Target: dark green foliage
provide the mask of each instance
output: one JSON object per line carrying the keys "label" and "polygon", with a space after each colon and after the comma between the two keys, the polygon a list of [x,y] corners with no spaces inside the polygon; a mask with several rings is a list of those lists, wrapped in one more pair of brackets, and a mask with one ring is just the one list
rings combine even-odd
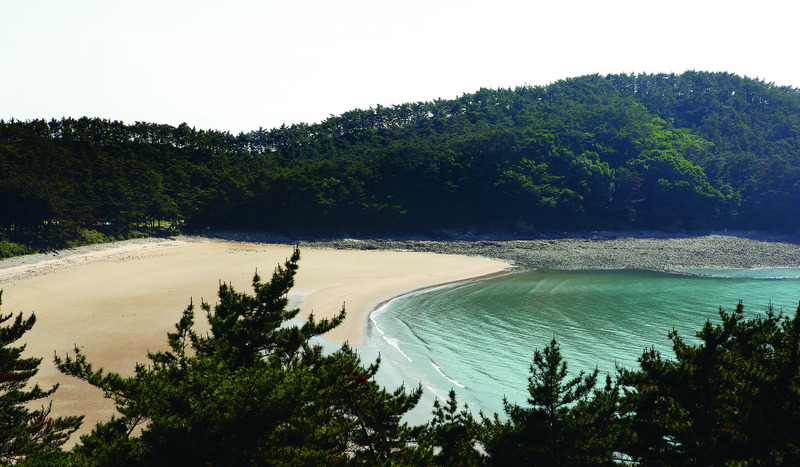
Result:
{"label": "dark green foliage", "polygon": [[582,372],[577,377],[567,380],[567,364],[562,359],[559,346],[554,339],[541,351],[535,350],[528,387],[529,395],[528,408],[504,402],[507,420],[483,418],[489,432],[487,450],[491,458],[491,463],[497,465],[540,465],[547,466],[611,464],[620,432],[614,425],[617,403],[618,392],[609,379],[604,390],[595,390],[597,370],[588,375]]}
{"label": "dark green foliage", "polygon": [[796,89],[768,85],[761,81],[741,77],[728,73],[707,73],[690,71],[682,74],[630,75],[609,76],[624,95],[634,98],[650,110],[679,128],[683,128],[714,144],[711,150],[694,154],[689,159],[703,168],[711,179],[721,180],[733,187],[741,199],[741,206],[730,212],[734,225],[750,228],[777,227],[789,224],[790,230],[796,230],[800,222],[800,212],[796,203],[800,141],[800,92]]}
{"label": "dark green foliage", "polygon": [[489,463],[501,465],[595,465],[619,462],[641,465],[797,465],[800,461],[800,323],[800,307],[792,319],[768,310],[762,315],[746,320],[741,302],[733,314],[720,310],[721,324],[707,323],[697,334],[697,344],[688,344],[674,331],[668,334],[673,343],[674,359],[667,359],[654,349],[643,352],[638,370],[621,369],[616,384],[608,377],[605,389],[593,389],[597,373],[567,379],[566,365],[554,340],[542,351],[536,351],[529,381],[529,407],[506,404],[507,419],[483,418],[487,431],[485,444]]}
{"label": "dark green foliage", "polygon": [[0,240],[0,259],[14,256],[18,256],[35,253],[37,251],[33,249],[20,244],[3,240]]}
{"label": "dark green foliage", "polygon": [[670,333],[676,360],[667,360],[654,350],[646,351],[640,359],[641,369],[637,371],[623,371],[619,378],[626,391],[621,406],[622,419],[633,436],[621,449],[648,465],[708,465],[712,464],[797,465],[800,460],[800,310],[790,319],[768,310],[765,315],[745,320],[741,302],[733,314],[720,310],[722,324],[712,325],[709,321],[697,334],[698,344],[688,344],[674,331]]}
{"label": "dark green foliage", "polygon": [[[47,397],[56,391],[57,385],[48,390],[43,390],[37,383],[26,389],[29,380],[37,374],[41,358],[31,357],[21,357],[26,345],[15,347],[11,346],[33,327],[36,320],[34,313],[24,320],[21,312],[7,325],[14,315],[0,315],[0,386],[0,465],[5,465],[28,459],[42,459],[58,454],[59,448],[80,425],[83,417],[50,418],[51,405],[32,411],[27,404]],[[3,294],[0,290],[0,303]]]}
{"label": "dark green foliage", "polygon": [[[255,295],[241,294],[224,284],[220,285],[220,301],[213,309],[204,302],[212,330],[206,337],[193,332],[194,306],[187,307],[174,333],[168,334],[169,351],[149,354],[150,365],[137,365],[134,376],[128,378],[94,369],[78,348],[75,357],[56,358],[59,369],[101,388],[115,401],[122,418],[98,426],[93,433],[82,438],[83,445],[74,450],[79,461],[89,463],[151,465],[293,465],[384,464],[390,459],[403,459],[412,433],[399,418],[418,403],[421,388],[406,394],[403,386],[390,394],[373,381],[379,362],[365,368],[356,353],[346,346],[328,356],[308,340],[337,326],[344,317],[344,310],[333,319],[316,321],[312,315],[302,326],[289,326],[287,322],[296,316],[298,310],[286,310],[287,294],[297,269],[299,250],[281,267],[276,268],[271,281],[264,284],[256,274],[253,283]],[[135,427],[142,427],[141,437],[132,437]]]}
{"label": "dark green foliage", "polygon": [[427,232],[456,227],[513,232],[595,229],[753,228],[796,231],[800,226],[800,116],[800,92],[725,73],[686,72],[680,75],[594,75],[560,81],[547,86],[479,91],[453,99],[350,111],[317,124],[302,124],[235,134],[146,123],[130,124],[89,118],[0,123],[0,228],[14,243],[54,245],[86,226],[114,236],[138,225],[157,226],[163,221],[193,229],[245,228],[295,232]]}
{"label": "dark green foliage", "polygon": [[417,439],[418,447],[416,463],[430,465],[459,466],[468,466],[483,465],[489,459],[483,449],[486,439],[487,431],[483,423],[475,419],[466,405],[459,411],[455,390],[451,390],[448,395],[448,399],[444,404],[437,399],[434,403],[431,420],[424,426],[417,428],[420,433]]}

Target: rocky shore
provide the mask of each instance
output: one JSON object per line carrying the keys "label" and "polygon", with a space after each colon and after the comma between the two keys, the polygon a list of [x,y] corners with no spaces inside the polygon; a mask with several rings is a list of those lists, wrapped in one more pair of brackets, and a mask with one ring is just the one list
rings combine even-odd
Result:
{"label": "rocky shore", "polygon": [[[645,232],[597,232],[589,234],[519,240],[478,238],[460,239],[432,239],[428,238],[396,239],[374,238],[296,239],[259,232],[217,232],[206,237],[228,241],[278,244],[295,244],[301,247],[352,250],[380,250],[429,252],[472,256],[501,260],[522,267],[567,270],[590,269],[643,269],[664,271],[676,268],[737,268],[800,267],[800,239],[796,236],[782,236],[743,232],[722,232],[698,234],[670,234],[649,231]],[[67,256],[78,262],[83,254],[104,250],[110,245],[92,245],[69,250],[0,260],[0,270],[44,261],[43,267],[52,259]],[[120,242],[124,245],[157,244],[174,241],[203,241],[203,237],[182,236],[169,239],[139,239]]]}
{"label": "rocky shore", "polygon": [[295,243],[301,247],[342,249],[418,251],[475,256],[501,260],[523,267],[567,270],[590,269],[643,269],[664,271],[676,268],[737,268],[800,267],[800,244],[797,236],[779,236],[745,232],[690,234],[669,234],[658,232],[597,232],[592,234],[521,240],[460,239],[456,240],[406,239],[350,239],[302,240],[293,242],[288,239],[257,233],[216,233],[215,237],[233,241],[280,243]]}

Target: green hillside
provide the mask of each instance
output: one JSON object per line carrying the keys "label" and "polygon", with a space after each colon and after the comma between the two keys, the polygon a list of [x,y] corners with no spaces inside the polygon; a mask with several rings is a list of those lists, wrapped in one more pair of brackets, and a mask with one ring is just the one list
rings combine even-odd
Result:
{"label": "green hillside", "polygon": [[687,72],[683,74],[585,76],[542,86],[478,91],[459,98],[350,111],[317,124],[299,124],[238,134],[148,123],[131,124],[92,118],[0,122],[0,231],[8,237],[62,235],[88,227],[116,231],[164,220],[183,221],[190,227],[262,229],[280,232],[427,233],[449,228],[522,234],[566,230],[687,229],[724,228],[795,231],[800,227],[800,91],[726,73]]}

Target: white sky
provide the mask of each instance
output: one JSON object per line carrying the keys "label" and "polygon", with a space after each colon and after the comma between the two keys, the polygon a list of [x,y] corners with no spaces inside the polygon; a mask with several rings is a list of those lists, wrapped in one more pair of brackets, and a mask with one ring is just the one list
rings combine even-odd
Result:
{"label": "white sky", "polygon": [[352,109],[456,97],[479,89],[547,84],[560,79],[594,73],[645,72],[726,71],[800,88],[800,0],[721,1],[711,0],[654,1],[650,0],[459,0],[265,0],[0,0],[0,120],[91,116],[131,122],[144,121],[236,132],[303,122],[317,122]]}

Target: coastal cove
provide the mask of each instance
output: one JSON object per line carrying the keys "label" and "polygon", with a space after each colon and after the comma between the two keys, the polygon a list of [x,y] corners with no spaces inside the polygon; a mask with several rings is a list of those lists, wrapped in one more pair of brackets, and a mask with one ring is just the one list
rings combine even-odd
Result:
{"label": "coastal cove", "polygon": [[[673,356],[667,332],[676,329],[687,342],[695,342],[694,334],[706,321],[719,322],[718,308],[732,311],[740,299],[745,305],[745,317],[761,315],[771,304],[775,312],[793,315],[800,298],[800,268],[775,269],[693,269],[680,274],[641,270],[519,270],[499,277],[445,286],[400,297],[373,312],[368,340],[381,354],[388,372],[412,387],[422,383],[430,398],[446,399],[448,390],[454,389],[462,403],[467,403],[473,412],[503,413],[503,398],[524,405],[527,398],[527,380],[534,350],[543,348],[554,337],[558,341],[572,377],[599,368],[602,385],[606,375],[615,376],[617,366],[633,369],[638,368],[637,359],[645,349],[653,347],[667,357]],[[412,415],[414,423],[424,421],[426,411],[417,411]]]}
{"label": "coastal cove", "polygon": [[[64,356],[77,345],[95,366],[130,376],[136,363],[146,361],[147,352],[167,349],[166,333],[171,332],[191,299],[197,306],[201,300],[216,304],[218,283],[225,281],[239,291],[252,293],[251,282],[256,271],[265,279],[292,253],[293,245],[260,244],[222,241],[190,237],[179,237],[171,239],[146,239],[83,247],[72,250],[0,260],[0,287],[3,291],[2,313],[36,313],[37,323],[24,337],[27,355],[44,358],[34,381],[47,388],[57,383],[61,385],[52,398],[54,416],[85,415],[85,422],[68,444],[76,443],[79,435],[90,431],[97,421],[106,421],[115,413],[113,401],[104,398],[100,389],[57,372],[53,364],[53,353]],[[304,246],[301,250],[300,268],[289,295],[290,305],[300,307],[302,319],[312,312],[319,318],[333,316],[345,305],[348,312],[347,320],[324,337],[337,342],[363,343],[368,312],[386,299],[427,286],[482,276],[507,269],[509,265],[503,262],[463,256],[387,251],[345,251]],[[196,306],[196,331],[204,333],[209,329],[203,313]]]}
{"label": "coastal cove", "polygon": [[[266,239],[257,235],[227,234],[222,241],[184,237],[166,240],[139,240],[0,262],[0,288],[5,289],[2,312],[35,312],[39,321],[27,335],[29,355],[44,356],[38,380],[44,387],[60,381],[61,385],[53,400],[54,414],[87,414],[83,432],[90,430],[95,420],[109,419],[114,406],[96,390],[57,374],[49,357],[55,351],[62,355],[78,344],[92,361],[113,371],[130,372],[135,362],[144,361],[146,352],[160,349],[189,300],[205,299],[213,305],[219,281],[231,282],[238,290],[247,291],[255,269],[264,277],[293,250],[291,245],[264,244]],[[588,276],[594,272],[542,272],[543,267],[558,270],[604,269],[658,269],[702,267],[797,267],[800,253],[796,244],[786,239],[760,239],[728,235],[708,235],[684,238],[616,235],[612,238],[576,238],[515,241],[435,241],[343,240],[332,242],[301,242],[300,271],[290,297],[292,305],[319,316],[329,316],[345,305],[350,316],[340,328],[323,336],[335,345],[345,342],[354,343],[366,363],[380,354],[384,360],[380,383],[392,390],[405,382],[406,387],[415,387],[421,380],[416,369],[404,370],[395,363],[390,349],[370,342],[376,334],[367,327],[369,313],[390,298],[389,307],[400,305],[408,300],[516,280],[523,272],[475,280],[465,280],[507,270],[512,264],[521,269],[538,269],[537,274]],[[455,384],[470,388],[471,384],[438,356],[425,363],[425,372],[434,371],[441,379],[431,384],[415,412],[421,421],[430,413],[432,399]],[[507,388],[524,391],[526,372],[533,349],[543,344],[527,340],[520,346],[523,365],[508,360],[522,378],[509,374],[514,381],[486,393],[486,400],[500,402]],[[407,340],[382,323],[379,312],[373,314],[382,330],[403,349]],[[571,370],[591,369],[572,359],[571,344],[561,340]],[[469,329],[466,324],[442,324],[437,326],[452,336],[454,331]],[[734,307],[720,298],[704,316],[715,318],[716,305]],[[473,409],[497,410],[466,397]],[[658,273],[619,271],[611,273],[653,275]],[[430,307],[431,316],[438,322],[442,315]],[[434,354],[447,347],[444,343],[431,349]],[[690,322],[686,327],[693,331],[699,322]],[[559,308],[568,313],[569,303]],[[450,283],[433,289],[418,289]],[[198,325],[205,320],[198,314]]]}
{"label": "coastal cove", "polygon": [[452,387],[473,412],[502,412],[502,397],[524,404],[529,366],[534,350],[543,348],[552,336],[558,339],[572,375],[598,367],[604,374],[614,374],[616,364],[632,368],[644,349],[652,346],[667,356],[673,355],[666,333],[676,328],[689,342],[707,319],[717,323],[719,306],[732,311],[741,298],[750,318],[772,304],[775,310],[792,315],[800,298],[800,251],[796,236],[778,236],[747,232],[675,235],[649,231],[621,233],[608,232],[527,240],[340,240],[308,243],[333,248],[396,249],[494,257],[513,262],[518,267],[509,275],[437,287],[399,297],[373,312],[367,345],[358,349],[364,357],[383,357],[382,383],[390,387],[423,385],[427,390],[420,405],[407,418],[414,423],[426,422],[434,398],[443,399]]}

